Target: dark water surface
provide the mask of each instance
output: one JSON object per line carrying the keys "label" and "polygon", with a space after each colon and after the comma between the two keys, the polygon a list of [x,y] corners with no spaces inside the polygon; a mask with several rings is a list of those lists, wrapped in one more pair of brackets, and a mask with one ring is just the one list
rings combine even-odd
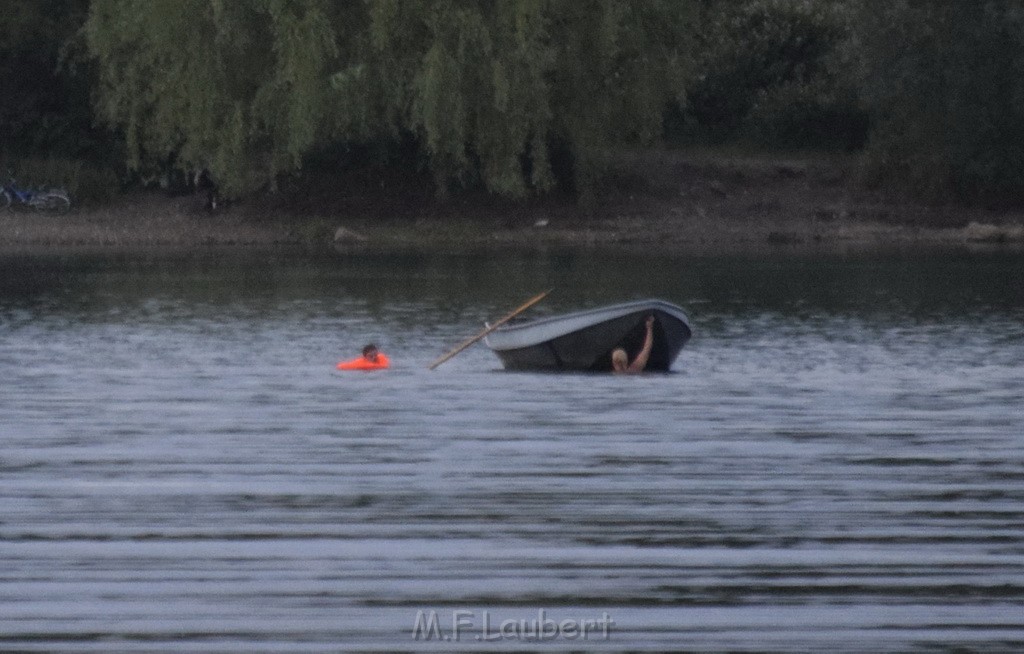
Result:
{"label": "dark water surface", "polygon": [[[666,651],[1024,651],[1024,261],[1020,256],[953,254],[875,258],[670,258],[572,252],[543,254],[286,256],[260,255],[5,257],[0,265],[0,650],[43,651]],[[505,373],[481,344],[430,373],[426,365],[481,326],[546,287],[556,290],[532,312],[543,315],[647,296],[676,301],[691,315],[695,336],[670,374],[629,377]],[[332,366],[372,339],[392,357],[393,370],[342,376]]]}

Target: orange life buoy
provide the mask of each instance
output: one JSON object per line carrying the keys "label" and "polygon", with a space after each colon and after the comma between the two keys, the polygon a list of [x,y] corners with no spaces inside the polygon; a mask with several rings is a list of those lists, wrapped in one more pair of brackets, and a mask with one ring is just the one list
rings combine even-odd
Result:
{"label": "orange life buoy", "polygon": [[339,370],[370,370],[385,369],[389,367],[390,362],[387,356],[378,352],[375,362],[361,356],[355,359],[348,361],[339,362],[336,367]]}

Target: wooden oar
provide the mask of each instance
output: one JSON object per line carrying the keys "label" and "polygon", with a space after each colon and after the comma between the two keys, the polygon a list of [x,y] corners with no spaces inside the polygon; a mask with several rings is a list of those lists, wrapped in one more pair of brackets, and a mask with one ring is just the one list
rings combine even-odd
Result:
{"label": "wooden oar", "polygon": [[505,316],[490,325],[481,332],[461,343],[453,349],[432,363],[428,368],[432,370],[455,356],[499,327],[535,304],[551,293],[550,289],[537,295]]}

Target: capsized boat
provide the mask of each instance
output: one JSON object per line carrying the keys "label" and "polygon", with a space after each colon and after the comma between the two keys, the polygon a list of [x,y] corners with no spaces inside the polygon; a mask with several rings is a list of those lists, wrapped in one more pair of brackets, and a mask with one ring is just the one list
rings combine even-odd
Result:
{"label": "capsized boat", "polygon": [[509,370],[611,371],[611,351],[622,346],[632,359],[642,347],[645,335],[645,321],[648,316],[655,316],[652,350],[645,371],[668,371],[681,350],[692,334],[687,317],[680,307],[660,299],[646,299],[523,322],[506,324],[487,335],[485,342]]}

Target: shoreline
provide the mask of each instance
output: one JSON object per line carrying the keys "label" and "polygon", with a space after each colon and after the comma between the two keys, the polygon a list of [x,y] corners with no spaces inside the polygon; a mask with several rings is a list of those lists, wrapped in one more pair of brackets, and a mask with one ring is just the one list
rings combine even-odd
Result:
{"label": "shoreline", "polygon": [[280,198],[253,198],[210,215],[196,196],[170,197],[159,191],[129,193],[105,207],[76,209],[62,216],[7,211],[0,213],[0,254],[57,253],[80,251],[153,251],[298,249],[303,250],[430,250],[454,252],[496,248],[586,248],[693,254],[788,253],[800,254],[953,249],[1012,251],[1024,250],[1024,210],[994,211],[968,207],[924,205],[862,187],[856,180],[851,157],[748,157],[655,151],[618,155],[591,209],[583,210],[564,199],[552,198],[518,204],[487,197],[460,197],[445,203],[424,195],[421,188],[358,188],[348,184],[306,201],[303,207],[285,206]]}

